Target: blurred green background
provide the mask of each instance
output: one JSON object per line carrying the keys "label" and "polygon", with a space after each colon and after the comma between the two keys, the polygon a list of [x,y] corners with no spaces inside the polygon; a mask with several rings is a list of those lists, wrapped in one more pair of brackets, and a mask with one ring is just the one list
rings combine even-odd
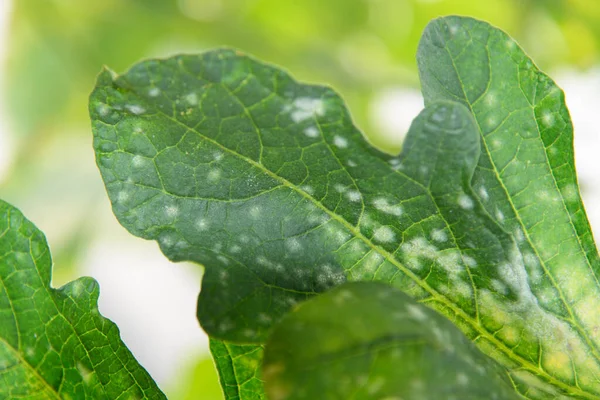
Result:
{"label": "blurred green background", "polygon": [[[162,57],[181,52],[193,53],[220,46],[231,46],[287,69],[299,80],[330,85],[343,95],[356,121],[373,143],[390,151],[399,151],[403,124],[390,114],[397,114],[409,121],[420,107],[415,55],[419,37],[428,20],[446,14],[463,14],[486,20],[513,35],[543,70],[551,71],[565,68],[585,74],[598,68],[600,51],[600,0],[138,0],[76,1],[72,0],[0,0],[6,2],[2,76],[2,121],[0,135],[0,197],[20,207],[47,234],[55,260],[55,287],[83,274],[101,275],[106,270],[111,276],[101,281],[101,311],[120,325],[126,341],[172,399],[219,399],[220,392],[202,333],[184,333],[196,329],[192,303],[180,317],[187,322],[174,329],[174,335],[183,334],[187,339],[152,331],[150,322],[176,324],[161,317],[184,309],[165,291],[160,294],[164,310],[160,312],[141,301],[130,314],[110,311],[128,307],[124,297],[109,297],[124,290],[110,290],[111,281],[126,279],[119,274],[141,259],[134,250],[123,262],[94,259],[101,248],[119,255],[140,240],[129,237],[113,218],[93,158],[86,99],[103,64],[120,73],[143,57]],[[124,289],[135,297],[146,285],[160,291],[160,279],[150,282],[129,274],[126,278],[135,281]],[[178,274],[179,268],[159,260],[166,274]],[[153,261],[145,261],[134,270],[138,274],[152,275],[143,268]],[[189,290],[194,297],[200,280],[198,273],[187,272],[198,283]],[[175,340],[181,345],[174,350],[162,348]],[[161,257],[152,243],[152,256]],[[397,95],[406,102],[389,100]],[[150,247],[140,247],[142,253]]]}

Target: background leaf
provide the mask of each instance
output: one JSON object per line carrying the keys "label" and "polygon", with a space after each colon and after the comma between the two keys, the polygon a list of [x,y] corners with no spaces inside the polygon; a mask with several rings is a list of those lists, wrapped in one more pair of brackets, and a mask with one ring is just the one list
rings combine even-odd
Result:
{"label": "background leaf", "polygon": [[58,289],[51,289],[51,259],[44,235],[15,208],[0,200],[0,398],[55,399],[164,399],[165,397],[148,374],[137,362],[121,340],[116,325],[99,314],[97,306],[99,291],[97,283],[92,278],[81,278]]}
{"label": "background leaf", "polygon": [[299,399],[419,399],[424,398],[447,399],[515,399],[520,398],[511,386],[504,370],[483,354],[449,321],[435,312],[417,303],[397,289],[381,283],[354,282],[343,285],[302,304],[276,326],[265,348],[264,374],[266,389],[270,400]]}
{"label": "background leaf", "polygon": [[225,399],[230,400],[236,399],[243,400],[261,400],[266,399],[263,384],[261,377],[261,369],[263,357],[263,345],[239,345],[225,342],[214,339],[210,339],[210,348],[219,376]]}

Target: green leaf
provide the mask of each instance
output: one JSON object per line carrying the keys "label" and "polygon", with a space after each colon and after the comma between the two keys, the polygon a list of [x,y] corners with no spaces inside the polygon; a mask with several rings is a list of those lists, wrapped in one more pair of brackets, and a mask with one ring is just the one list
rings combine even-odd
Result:
{"label": "green leaf", "polygon": [[263,367],[266,391],[270,400],[299,399],[419,399],[423,398],[442,399],[520,399],[512,387],[504,369],[482,353],[446,318],[416,302],[397,289],[382,283],[353,282],[345,284],[302,304],[278,323],[266,345]]}
{"label": "green leaf", "polygon": [[[427,27],[419,47],[418,60],[426,104],[442,100],[458,101],[466,105],[475,117],[482,140],[482,152],[472,182],[485,208],[502,227],[513,234],[525,261],[525,269],[518,278],[521,289],[515,302],[508,302],[498,293],[491,296],[485,292],[480,292],[480,310],[492,314],[499,306],[510,313],[501,325],[509,325],[518,335],[519,344],[513,347],[509,338],[501,338],[517,357],[531,360],[531,372],[543,374],[588,393],[600,394],[598,379],[600,371],[600,289],[599,280],[600,262],[578,189],[573,152],[573,129],[562,91],[548,76],[540,72],[519,46],[508,35],[486,23],[467,18],[449,17],[434,21]],[[519,380],[520,372],[515,371],[515,379]],[[501,322],[501,317],[496,317],[494,323]]]}
{"label": "green leaf", "polygon": [[51,258],[44,235],[15,208],[0,200],[0,399],[164,399],[165,397],[148,374],[137,362],[121,340],[116,325],[99,314],[97,304],[99,292],[98,285],[92,278],[83,277],[58,289],[51,288]]}
{"label": "green leaf", "polygon": [[[452,18],[435,22],[426,32],[419,55],[428,107],[414,120],[400,158],[382,153],[371,147],[353,124],[342,100],[331,89],[298,83],[282,71],[230,50],[142,62],[120,77],[102,71],[90,100],[96,158],[117,218],[134,235],[158,241],[164,254],[173,261],[192,260],[207,267],[197,309],[199,320],[210,336],[242,343],[263,343],[272,325],[296,303],[346,281],[377,280],[388,282],[447,316],[486,353],[508,368],[518,391],[533,399],[565,395],[594,399],[600,392],[597,346],[600,323],[596,274],[597,255],[578,195],[573,171],[570,125],[561,94],[500,31],[469,19]],[[461,88],[493,71],[499,83],[490,99],[473,105],[447,102],[460,100]],[[471,72],[459,78],[441,43],[449,43],[468,60],[462,62]],[[533,95],[542,103],[559,107],[551,114],[527,106]],[[530,68],[516,80],[523,90],[509,86],[519,63]],[[481,123],[488,121],[500,126],[481,140]],[[501,39],[501,45],[480,47],[478,36]],[[497,71],[487,63],[487,53],[508,66]],[[494,119],[509,106],[514,107],[506,119]],[[444,42],[436,30],[456,36]],[[491,159],[489,143],[499,145]],[[554,124],[539,130],[537,121]],[[451,20],[455,27],[441,29]]]}
{"label": "green leaf", "polygon": [[260,375],[263,356],[263,345],[239,345],[214,339],[210,339],[210,349],[217,368],[225,399],[228,400],[236,399],[243,400],[262,400],[266,399],[262,380]]}

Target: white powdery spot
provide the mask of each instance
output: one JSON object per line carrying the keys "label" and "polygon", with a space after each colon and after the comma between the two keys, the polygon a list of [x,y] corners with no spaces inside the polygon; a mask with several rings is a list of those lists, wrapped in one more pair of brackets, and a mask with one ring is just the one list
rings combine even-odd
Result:
{"label": "white powdery spot", "polygon": [[196,225],[199,231],[204,231],[208,230],[209,225],[207,221],[204,219],[202,218],[197,221]]}
{"label": "white powdery spot", "polygon": [[241,247],[238,245],[233,245],[232,247],[231,245],[230,252],[233,254],[239,253],[241,251]]}
{"label": "white powdery spot", "polygon": [[479,188],[479,194],[481,198],[483,201],[487,201],[489,199],[489,195],[486,189],[483,186]]}
{"label": "white powdery spot", "polygon": [[136,115],[140,115],[144,113],[145,113],[146,109],[139,105],[126,105],[125,108],[132,113]]}
{"label": "white powdery spot", "polygon": [[524,241],[525,239],[525,237],[523,231],[518,227],[517,227],[514,232],[515,239],[520,243]]}
{"label": "white powdery spot", "polygon": [[306,136],[311,138],[315,138],[319,136],[319,130],[315,127],[311,127],[313,126],[306,128],[303,132]]}
{"label": "white powdery spot", "polygon": [[380,197],[373,200],[373,204],[375,208],[387,214],[398,216],[402,215],[404,209],[399,205],[394,205],[390,204],[388,200],[384,198]]}
{"label": "white powdery spot", "polygon": [[348,190],[350,191],[346,192],[346,197],[352,202],[358,202],[360,201],[362,197],[360,192],[355,190]]}
{"label": "white powdery spot", "polygon": [[159,88],[154,87],[148,90],[148,95],[151,97],[156,97],[160,95],[161,91]]}
{"label": "white powdery spot", "polygon": [[347,139],[338,135],[335,135],[333,140],[333,144],[337,147],[341,149],[346,148],[348,147],[348,143]]}
{"label": "white powdery spot", "polygon": [[314,188],[309,185],[304,185],[299,188],[302,190],[306,193],[310,195],[314,195]]}
{"label": "white powdery spot", "polygon": [[495,93],[491,91],[489,92],[488,92],[485,98],[485,103],[489,106],[494,106],[497,102],[497,97]]}
{"label": "white powdery spot", "polygon": [[[229,259],[226,257],[222,255],[218,255],[217,258],[219,261],[225,265],[229,265]],[[223,272],[225,272],[224,270]]]}
{"label": "white powdery spot", "polygon": [[285,241],[285,246],[287,250],[294,253],[294,252],[298,252],[302,250],[302,246],[300,242],[297,238],[290,238]]}
{"label": "white powdery spot", "polygon": [[99,103],[96,108],[97,112],[102,116],[105,116],[109,114],[110,110],[111,110],[109,106],[103,103]]}
{"label": "white powdery spot", "polygon": [[338,193],[344,193],[347,189],[344,185],[340,184],[336,184],[335,183],[334,188]]}
{"label": "white powdery spot", "polygon": [[477,263],[475,259],[469,256],[465,255],[462,256],[464,264],[470,268],[476,268],[478,264]]}
{"label": "white powdery spot", "polygon": [[144,163],[144,157],[140,156],[141,155],[137,155],[133,157],[132,161],[132,165],[135,167],[141,167]]}
{"label": "white powdery spot", "polygon": [[262,209],[258,206],[252,206],[250,210],[250,216],[254,219],[256,219],[260,217]]}
{"label": "white powdery spot", "polygon": [[555,118],[553,114],[549,111],[547,111],[547,110],[543,112],[542,118],[542,122],[548,127],[552,126],[554,124]]}
{"label": "white powdery spot", "polygon": [[79,373],[83,379],[84,383],[88,384],[92,377],[93,373],[93,371],[87,368],[80,362],[78,362],[76,366]]}
{"label": "white powdery spot", "polygon": [[419,321],[423,321],[427,319],[427,316],[423,310],[418,306],[413,304],[410,304],[406,306],[406,308],[411,317]]}
{"label": "white powdery spot", "polygon": [[431,237],[434,241],[439,242],[446,242],[448,239],[447,233],[442,229],[434,229],[431,233]]}
{"label": "white powdery spot", "polygon": [[463,373],[458,373],[457,376],[457,381],[458,385],[465,386],[469,383],[469,379],[467,375]]}
{"label": "white powdery spot", "polygon": [[129,198],[129,193],[126,191],[120,191],[117,196],[117,202],[122,203],[128,200]]}
{"label": "white powdery spot", "polygon": [[207,176],[208,180],[213,182],[219,180],[221,176],[221,171],[220,169],[214,168],[215,169],[211,169]]}
{"label": "white powdery spot", "polygon": [[374,231],[373,238],[376,241],[383,243],[387,243],[395,241],[396,237],[395,233],[390,227],[386,226],[381,226]]}
{"label": "white powdery spot", "polygon": [[352,160],[348,160],[346,164],[347,164],[347,166],[351,167],[355,167],[357,166],[356,162],[355,162]]}
{"label": "white powdery spot", "polygon": [[460,207],[467,210],[470,210],[474,208],[474,203],[472,198],[465,194],[461,194],[458,198],[457,202]]}
{"label": "white powdery spot", "polygon": [[497,209],[496,210],[496,214],[495,212],[496,219],[500,222],[504,222],[505,217],[501,210]]}
{"label": "white powdery spot", "polygon": [[322,99],[303,97],[295,99],[293,103],[285,108],[284,111],[288,111],[291,112],[291,117],[294,122],[298,123],[306,120],[315,116],[320,116],[324,115],[325,111],[325,105]]}
{"label": "white powdery spot", "polygon": [[190,105],[194,106],[198,104],[198,97],[196,93],[190,93],[185,96],[185,101]]}
{"label": "white powdery spot", "polygon": [[222,152],[218,151],[214,153],[213,152],[213,157],[214,161],[218,162],[223,159],[224,155]]}
{"label": "white powdery spot", "polygon": [[179,209],[178,207],[173,205],[170,205],[165,207],[165,212],[168,217],[176,217],[179,213]]}

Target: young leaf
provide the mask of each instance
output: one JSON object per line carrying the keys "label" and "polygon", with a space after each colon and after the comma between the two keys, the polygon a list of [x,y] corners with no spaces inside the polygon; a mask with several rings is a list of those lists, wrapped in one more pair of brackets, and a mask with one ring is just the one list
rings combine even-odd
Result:
{"label": "young leaf", "polygon": [[263,345],[238,345],[221,341],[214,339],[210,339],[210,348],[219,376],[225,399],[230,400],[234,399],[241,400],[262,400],[266,399],[262,380],[260,374],[263,356]]}
{"label": "young leaf", "polygon": [[51,288],[51,257],[43,234],[15,208],[0,200],[0,399],[164,399],[165,397],[148,374],[137,362],[121,340],[116,325],[99,314],[97,306],[99,291],[97,282],[90,278],[81,278],[58,289]]}
{"label": "young leaf", "polygon": [[416,302],[397,289],[382,283],[353,282],[345,284],[302,304],[278,323],[266,345],[263,367],[266,391],[270,400],[301,399],[452,399],[492,399],[503,400],[520,398],[511,385],[505,370],[483,354],[446,318]]}
{"label": "young leaf", "polygon": [[[532,372],[541,371],[564,384],[596,395],[600,394],[598,380],[600,356],[600,262],[578,189],[573,152],[573,130],[563,93],[551,79],[539,70],[509,35],[483,22],[457,16],[434,20],[426,29],[419,47],[418,62],[426,104],[444,100],[458,101],[467,106],[475,117],[482,140],[482,152],[473,177],[474,189],[484,207],[505,230],[513,233],[525,262],[525,269],[515,277],[521,287],[515,302],[507,302],[501,290],[493,294],[480,291],[480,308],[503,309],[509,313],[483,322],[491,330],[495,326],[508,326],[518,337],[499,336],[515,355],[532,361]],[[515,379],[519,380],[520,373],[515,371]]]}

